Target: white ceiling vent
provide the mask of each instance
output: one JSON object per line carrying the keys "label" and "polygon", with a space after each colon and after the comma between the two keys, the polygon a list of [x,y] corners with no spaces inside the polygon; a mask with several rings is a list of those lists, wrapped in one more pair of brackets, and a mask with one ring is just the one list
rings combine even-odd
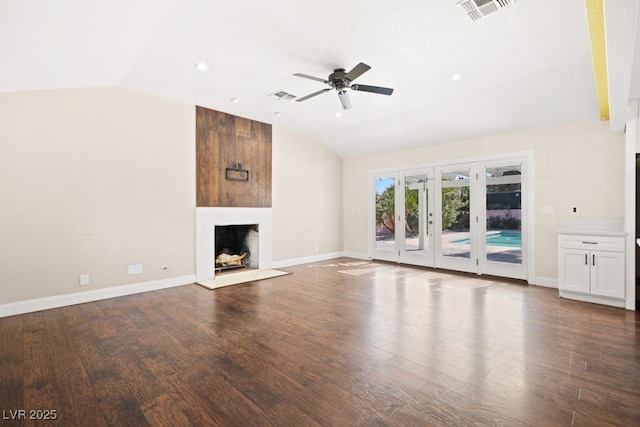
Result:
{"label": "white ceiling vent", "polygon": [[457,4],[461,5],[467,14],[468,14],[474,22],[488,15],[497,11],[502,8],[515,4],[516,0],[460,0]]}
{"label": "white ceiling vent", "polygon": [[289,101],[294,99],[297,97],[294,95],[289,93],[282,90],[279,90],[275,92],[268,95],[266,96],[269,98],[273,98],[279,100],[284,100]]}

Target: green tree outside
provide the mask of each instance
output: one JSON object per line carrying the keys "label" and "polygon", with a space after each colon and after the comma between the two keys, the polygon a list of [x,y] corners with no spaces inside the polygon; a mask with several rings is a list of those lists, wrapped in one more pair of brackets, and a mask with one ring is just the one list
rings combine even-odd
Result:
{"label": "green tree outside", "polygon": [[469,213],[469,187],[448,187],[442,189],[442,229],[451,229],[458,225],[461,218]]}

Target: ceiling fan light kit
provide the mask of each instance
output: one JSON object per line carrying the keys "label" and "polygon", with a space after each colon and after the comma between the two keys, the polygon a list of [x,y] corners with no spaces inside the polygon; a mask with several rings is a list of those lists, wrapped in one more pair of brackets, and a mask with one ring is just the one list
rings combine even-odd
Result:
{"label": "ceiling fan light kit", "polygon": [[348,72],[343,68],[336,69],[330,74],[326,80],[324,79],[300,73],[295,73],[294,76],[316,81],[321,82],[330,86],[329,88],[325,88],[300,98],[295,102],[302,102],[333,89],[337,91],[339,99],[344,110],[350,109],[352,105],[348,93],[347,88],[356,91],[360,91],[388,95],[393,94],[393,89],[384,87],[356,84],[352,84],[352,82],[366,72],[372,68],[368,64],[360,63]]}

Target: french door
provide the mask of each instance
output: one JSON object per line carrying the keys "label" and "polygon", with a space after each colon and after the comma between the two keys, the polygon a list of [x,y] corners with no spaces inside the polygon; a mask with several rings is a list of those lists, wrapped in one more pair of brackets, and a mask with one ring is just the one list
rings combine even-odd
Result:
{"label": "french door", "polygon": [[524,157],[491,161],[462,163],[428,168],[402,170],[372,175],[375,195],[373,202],[375,219],[370,223],[375,224],[370,241],[370,254],[372,258],[403,263],[523,279],[527,279],[527,251],[528,229],[522,225],[527,223],[527,186],[523,177],[526,172],[526,162]]}
{"label": "french door", "polygon": [[527,176],[527,162],[520,159],[513,159],[490,162],[485,162],[482,166],[478,184],[479,188],[484,194],[483,200],[478,211],[479,219],[479,231],[483,237],[481,242],[482,248],[479,255],[480,273],[522,279],[527,279],[528,257],[528,246],[530,230],[526,225],[531,223],[528,218],[529,208],[529,193],[528,182],[523,178]]}
{"label": "french door", "polygon": [[374,177],[375,193],[375,226],[373,242],[373,248],[374,258],[378,259],[425,266],[434,266],[434,228],[433,169],[419,169],[403,171],[391,174],[382,174]]}
{"label": "french door", "polygon": [[461,164],[436,168],[436,200],[438,224],[436,235],[437,248],[436,263],[438,267],[467,272],[477,272],[478,266],[477,260],[478,244],[477,240],[478,236],[476,214],[477,205],[476,164]]}

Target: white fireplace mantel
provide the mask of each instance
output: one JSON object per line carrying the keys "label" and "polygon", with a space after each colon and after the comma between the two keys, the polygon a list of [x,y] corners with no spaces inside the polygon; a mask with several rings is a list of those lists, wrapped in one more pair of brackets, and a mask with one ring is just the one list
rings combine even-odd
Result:
{"label": "white fireplace mantel", "polygon": [[196,209],[196,281],[210,280],[214,278],[215,262],[215,225],[235,225],[258,224],[259,228],[259,270],[267,270],[272,268],[272,208],[215,208],[204,207]]}

